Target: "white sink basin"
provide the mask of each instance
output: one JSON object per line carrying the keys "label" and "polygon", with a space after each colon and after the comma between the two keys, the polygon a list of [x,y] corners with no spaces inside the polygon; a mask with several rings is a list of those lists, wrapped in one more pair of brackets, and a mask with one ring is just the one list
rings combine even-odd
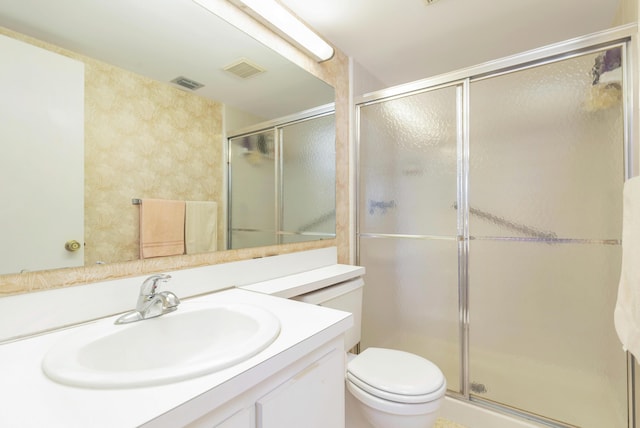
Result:
{"label": "white sink basin", "polygon": [[54,381],[70,385],[93,388],[114,388],[135,387],[169,383],[208,374],[232,366],[257,354],[270,345],[279,336],[280,322],[272,313],[256,306],[237,304],[215,306],[192,302],[187,302],[180,305],[177,311],[159,317],[118,326],[108,319],[88,326],[56,343],[44,357],[42,367],[45,374]]}

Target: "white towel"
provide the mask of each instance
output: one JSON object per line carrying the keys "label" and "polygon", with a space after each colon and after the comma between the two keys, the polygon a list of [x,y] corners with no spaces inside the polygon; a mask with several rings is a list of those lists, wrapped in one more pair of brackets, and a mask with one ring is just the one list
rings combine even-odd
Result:
{"label": "white towel", "polygon": [[624,184],[623,199],[622,267],[617,299],[614,315],[615,328],[624,349],[630,351],[636,358],[640,358],[640,177],[634,177]]}
{"label": "white towel", "polygon": [[186,201],[185,228],[185,241],[187,254],[193,254],[216,251],[217,247],[217,203],[205,201]]}

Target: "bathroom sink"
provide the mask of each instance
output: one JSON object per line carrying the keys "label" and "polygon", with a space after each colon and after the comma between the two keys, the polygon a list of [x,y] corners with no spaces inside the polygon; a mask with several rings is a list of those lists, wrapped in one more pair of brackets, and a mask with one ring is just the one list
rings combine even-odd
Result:
{"label": "bathroom sink", "polygon": [[211,373],[239,363],[261,352],[277,338],[280,330],[280,321],[271,312],[256,306],[241,304],[233,304],[213,306],[195,302],[188,302],[180,305],[177,311],[159,317],[123,325],[115,325],[111,320],[104,320],[87,326],[56,343],[44,357],[42,367],[45,374],[54,381],[69,385],[92,388],[126,388],[171,383]]}

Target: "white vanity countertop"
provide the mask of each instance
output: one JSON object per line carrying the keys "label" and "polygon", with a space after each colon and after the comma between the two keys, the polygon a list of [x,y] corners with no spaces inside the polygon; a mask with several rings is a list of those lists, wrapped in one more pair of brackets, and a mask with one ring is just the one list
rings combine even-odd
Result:
{"label": "white vanity countertop", "polygon": [[[267,378],[276,371],[288,366],[309,352],[343,333],[354,323],[351,314],[240,289],[231,289],[192,299],[198,301],[219,304],[242,303],[260,306],[276,314],[281,322],[281,331],[276,341],[259,354],[235,366],[201,377],[165,385],[124,389],[88,389],[62,385],[50,380],[41,370],[42,358],[54,343],[67,335],[72,334],[83,326],[57,331],[39,336],[0,345],[0,426],[16,428],[23,427],[132,427],[141,425],[189,401],[193,403],[205,401],[211,409]],[[96,322],[114,322],[115,316]],[[190,300],[184,300],[182,304],[188,305]]]}
{"label": "white vanity countertop", "polygon": [[280,297],[288,298],[311,292],[329,285],[350,280],[364,275],[365,271],[364,267],[349,265],[336,264],[319,268],[275,279],[253,283],[248,285],[240,287],[245,290],[253,291]]}

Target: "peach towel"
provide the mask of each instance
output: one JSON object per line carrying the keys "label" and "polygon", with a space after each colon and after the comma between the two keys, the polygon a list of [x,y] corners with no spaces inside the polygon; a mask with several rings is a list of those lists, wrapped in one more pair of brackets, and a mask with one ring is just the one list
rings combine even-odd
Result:
{"label": "peach towel", "polygon": [[140,207],[140,258],[147,258],[163,256],[179,255],[184,254],[185,248],[184,232],[185,214],[185,201],[180,201],[153,199],[142,199]]}
{"label": "peach towel", "polygon": [[194,254],[217,251],[217,203],[210,201],[186,201],[185,228],[185,238],[186,254]]}

